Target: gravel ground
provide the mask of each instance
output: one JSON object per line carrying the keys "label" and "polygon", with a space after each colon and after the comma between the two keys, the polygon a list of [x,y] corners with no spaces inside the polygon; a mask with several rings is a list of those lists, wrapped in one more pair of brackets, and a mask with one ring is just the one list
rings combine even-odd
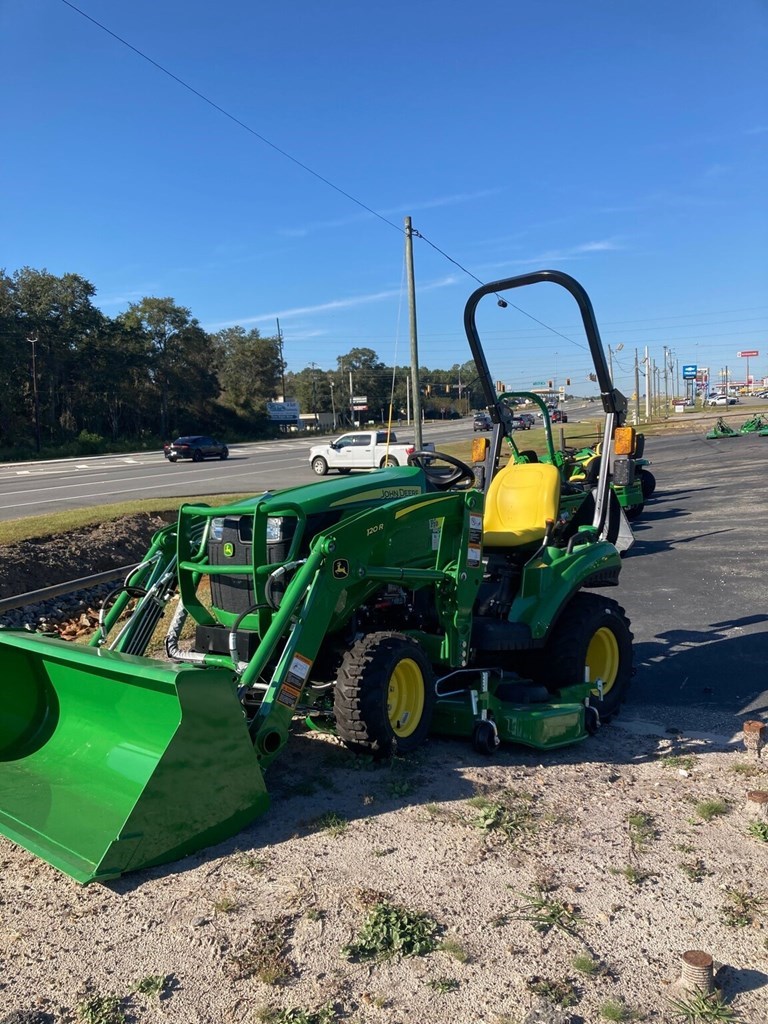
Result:
{"label": "gravel ground", "polygon": [[[272,1021],[276,1024],[378,1024],[561,1024],[610,1020],[738,1020],[747,1024],[768,1022],[768,843],[746,792],[768,789],[768,757],[760,759],[739,741],[693,738],[677,715],[668,732],[650,734],[622,717],[574,749],[541,755],[510,747],[485,760],[464,742],[433,740],[415,757],[379,764],[353,757],[332,738],[297,730],[267,779],[273,807],[236,838],[200,854],[105,885],[83,887],[4,839],[0,839],[0,1024],[167,1022],[174,1024]],[[669,997],[688,1000],[675,986],[686,949],[710,953],[729,1016],[681,1017]],[[13,571],[17,592],[40,586],[52,560],[66,574],[65,553],[95,549],[96,535],[3,550],[2,595]],[[406,941],[434,926],[434,949],[413,956],[366,959],[345,948],[359,943],[368,918],[385,914]],[[128,523],[121,552],[127,564],[141,556],[157,523]],[[93,557],[89,573],[111,567]]]}

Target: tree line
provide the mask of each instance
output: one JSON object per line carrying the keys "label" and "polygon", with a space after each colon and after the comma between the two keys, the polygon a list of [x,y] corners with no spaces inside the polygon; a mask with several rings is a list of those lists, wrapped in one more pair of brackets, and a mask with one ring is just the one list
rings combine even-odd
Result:
{"label": "tree line", "polygon": [[[76,273],[58,275],[27,267],[8,273],[0,268],[0,334],[3,356],[0,362],[0,453],[15,458],[38,451],[75,454],[136,446],[150,447],[189,431],[219,434],[233,440],[267,436],[279,428],[268,419],[266,404],[285,396],[298,399],[303,416],[327,411],[340,426],[359,418],[387,418],[391,404],[395,419],[406,414],[409,403],[409,368],[387,366],[371,348],[355,348],[337,357],[335,369],[325,371],[312,363],[298,372],[287,372],[280,336],[262,337],[258,329],[234,326],[212,333],[205,331],[190,310],[168,297],[144,297],[113,318],[95,307],[95,285]],[[422,392],[428,415],[453,415],[470,411],[473,363],[442,370],[421,370]],[[367,411],[354,410],[352,399],[364,397]]]}

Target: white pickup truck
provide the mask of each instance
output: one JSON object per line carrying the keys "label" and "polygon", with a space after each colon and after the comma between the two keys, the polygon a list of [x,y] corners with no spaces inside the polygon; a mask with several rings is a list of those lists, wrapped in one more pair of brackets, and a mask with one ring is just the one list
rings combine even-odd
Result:
{"label": "white pickup truck", "polygon": [[[314,446],[310,449],[309,460],[312,470],[319,476],[326,475],[329,469],[336,469],[341,473],[346,473],[354,469],[373,469],[388,466],[406,465],[408,456],[416,450],[413,442],[405,443],[398,443],[395,433],[384,430],[349,432],[327,444]],[[434,444],[424,444],[424,450],[434,450]]]}

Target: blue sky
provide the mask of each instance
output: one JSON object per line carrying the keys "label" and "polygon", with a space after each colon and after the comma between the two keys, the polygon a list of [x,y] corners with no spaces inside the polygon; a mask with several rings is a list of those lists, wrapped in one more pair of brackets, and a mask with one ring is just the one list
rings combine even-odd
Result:
{"label": "blue sky", "polygon": [[[459,265],[486,282],[549,266],[573,274],[588,290],[622,390],[631,391],[635,348],[671,362],[746,371],[736,352],[757,349],[749,372],[768,376],[768,7],[763,0],[650,0],[642,5],[614,0],[557,0],[536,4],[480,0],[472,5],[418,0],[274,4],[242,0],[131,0],[78,0],[78,7],[249,127],[246,131],[60,0],[0,0],[0,77],[4,93],[0,220],[0,262],[9,272],[23,266],[83,274],[97,287],[96,303],[112,316],[143,295],[173,296],[211,330],[237,323],[274,335],[279,316],[289,368],[329,367],[352,346],[371,346],[386,363],[408,361],[408,310],[404,284],[404,216],[426,238],[414,240],[420,363],[444,368],[469,358],[462,326],[463,306],[476,283]],[[515,293],[512,301],[559,333],[547,330],[512,308],[482,307],[479,322],[494,376],[518,387],[552,377],[588,394],[589,363],[572,300],[549,284]]]}

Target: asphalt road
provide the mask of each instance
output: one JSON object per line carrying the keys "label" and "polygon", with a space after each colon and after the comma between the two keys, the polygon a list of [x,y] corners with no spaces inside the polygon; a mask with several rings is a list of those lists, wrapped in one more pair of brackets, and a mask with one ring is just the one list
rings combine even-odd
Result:
{"label": "asphalt road", "polygon": [[[228,460],[207,460],[198,464],[187,460],[170,464],[161,452],[0,465],[0,521],[134,499],[158,497],[197,497],[204,495],[235,493],[255,494],[319,480],[309,467],[308,455],[312,443],[327,443],[330,438],[322,436],[315,439],[287,437],[272,441],[232,446]],[[422,441],[431,441],[439,448],[440,443],[471,437],[471,420],[426,424]],[[406,428],[396,431],[399,440],[413,439],[413,431]]]}
{"label": "asphalt road", "polygon": [[750,434],[731,439],[706,440],[702,434],[647,439],[646,450],[659,486],[634,527],[636,543],[625,557],[620,584],[615,594],[631,618],[635,640],[636,678],[623,718],[648,732],[678,729],[734,737],[744,719],[768,717],[768,588],[766,584],[766,518],[768,438]]}

